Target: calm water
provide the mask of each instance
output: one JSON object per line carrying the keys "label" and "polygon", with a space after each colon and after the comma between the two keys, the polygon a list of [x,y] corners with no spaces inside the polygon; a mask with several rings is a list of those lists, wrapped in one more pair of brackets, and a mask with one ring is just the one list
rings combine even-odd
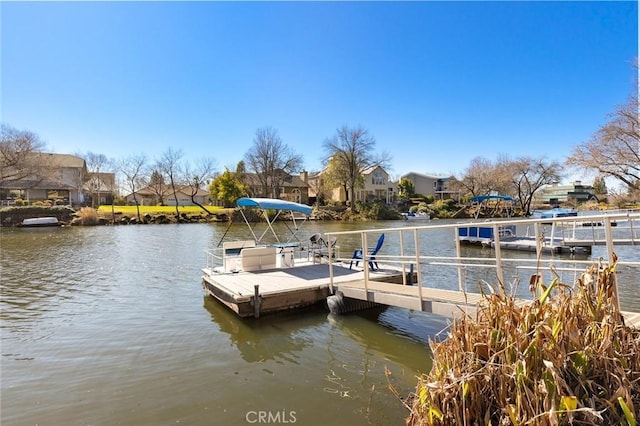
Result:
{"label": "calm water", "polygon": [[222,225],[190,224],[52,229],[3,229],[0,235],[2,292],[1,424],[6,425],[165,425],[254,424],[266,413],[274,421],[302,424],[401,424],[407,412],[387,387],[390,382],[403,396],[414,390],[416,374],[430,370],[430,358],[426,340],[447,326],[444,319],[392,308],[332,319],[323,309],[243,321],[202,292],[201,279],[205,248],[216,245],[226,227]]}
{"label": "calm water", "polygon": [[[402,395],[408,395],[415,387],[417,374],[430,371],[430,355],[427,342],[447,326],[445,318],[392,308],[335,317],[320,309],[243,321],[202,292],[200,270],[205,264],[204,249],[217,245],[226,229],[226,225],[190,224],[51,229],[4,229],[0,232],[2,300],[1,419],[2,425],[199,425],[222,424],[291,423],[307,425],[334,425],[403,424],[407,411],[389,389],[389,383]],[[640,310],[636,274],[620,288],[625,309]],[[302,235],[303,239],[314,233],[355,229],[363,225],[335,223],[311,223]],[[420,243],[426,252],[449,252],[453,243],[443,235],[443,241]],[[433,283],[456,288],[451,278],[434,272]],[[244,226],[232,227],[227,237],[247,237]],[[356,237],[339,242],[346,252],[359,244]],[[406,226],[402,222],[365,223],[366,227]],[[638,259],[638,248],[626,247],[622,255]],[[394,251],[392,236],[384,248]],[[473,248],[470,255],[482,256],[482,250]]]}

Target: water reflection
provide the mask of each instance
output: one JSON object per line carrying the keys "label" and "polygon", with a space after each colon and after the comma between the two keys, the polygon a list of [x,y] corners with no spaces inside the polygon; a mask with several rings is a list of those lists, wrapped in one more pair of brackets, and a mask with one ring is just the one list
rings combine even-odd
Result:
{"label": "water reflection", "polygon": [[[259,365],[262,372],[272,376],[270,391],[280,393],[281,399],[286,396],[286,407],[295,407],[301,424],[387,424],[401,422],[406,413],[401,403],[389,390],[390,383],[403,395],[409,395],[415,387],[415,372],[426,372],[430,367],[430,355],[424,339],[416,336],[410,337],[399,330],[407,326],[402,316],[382,308],[336,317],[327,314],[326,308],[312,308],[295,313],[281,313],[264,316],[259,319],[240,319],[233,312],[207,295],[203,300],[203,306],[216,328],[238,352],[241,358],[252,367]],[[333,406],[334,410],[326,411],[316,404],[299,406],[301,397]],[[292,384],[287,387],[278,387],[283,380]],[[236,371],[240,377],[245,368]]]}
{"label": "water reflection", "polygon": [[282,313],[260,318],[259,320],[239,318],[234,312],[217,302],[213,297],[204,296],[203,303],[204,308],[210,313],[211,319],[239,351],[242,358],[248,362],[263,362],[269,360],[274,360],[280,362],[298,364],[299,353],[314,343],[310,336],[301,331],[317,327],[325,321],[324,311],[311,308],[303,312],[291,313]]}

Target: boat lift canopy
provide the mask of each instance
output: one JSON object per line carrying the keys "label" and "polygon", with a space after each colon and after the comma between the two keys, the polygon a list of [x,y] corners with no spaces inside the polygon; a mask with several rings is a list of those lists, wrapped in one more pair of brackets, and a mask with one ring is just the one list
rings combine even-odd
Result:
{"label": "boat lift canopy", "polygon": [[510,196],[506,195],[492,194],[487,195],[475,196],[470,199],[472,203],[478,206],[475,214],[475,218],[478,219],[483,209],[488,208],[488,203],[494,201],[494,214],[500,206],[505,206],[501,209],[506,213],[507,217],[511,217],[513,212],[513,208],[514,198]]}
{"label": "boat lift canopy", "polygon": [[504,195],[484,195],[480,196],[476,196],[471,198],[471,201],[480,203],[487,200],[492,200],[492,199],[496,200],[509,201],[513,202],[514,200],[512,197]]}
{"label": "boat lift canopy", "polygon": [[[236,203],[240,211],[256,242],[259,243],[270,229],[278,244],[281,242],[272,225],[283,211],[287,211],[291,213],[291,217],[294,225],[294,230],[288,227],[292,234],[285,243],[289,243],[295,238],[299,227],[296,221],[296,215],[293,213],[300,213],[304,215],[300,226],[308,219],[312,212],[312,207],[307,205],[284,200],[267,198],[239,198]],[[258,238],[244,213],[244,208],[256,208],[260,209],[267,223],[267,229]],[[268,210],[275,210],[276,212],[274,217],[270,219],[268,214]]]}

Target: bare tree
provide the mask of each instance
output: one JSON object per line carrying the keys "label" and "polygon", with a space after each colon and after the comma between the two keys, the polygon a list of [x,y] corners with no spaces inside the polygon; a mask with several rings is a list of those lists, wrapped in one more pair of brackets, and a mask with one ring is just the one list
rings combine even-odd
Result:
{"label": "bare tree", "polygon": [[176,217],[179,218],[179,205],[176,186],[180,184],[179,180],[180,178],[180,162],[183,156],[182,150],[175,150],[170,147],[162,154],[161,158],[158,162],[158,167],[168,182],[175,200]]}
{"label": "bare tree", "polygon": [[200,157],[193,167],[189,161],[185,162],[183,173],[184,179],[187,183],[189,190],[191,201],[202,209],[208,214],[212,213],[203,205],[196,201],[195,197],[197,196],[198,192],[208,185],[215,172],[215,162],[213,158]]}
{"label": "bare tree", "polygon": [[589,141],[575,147],[571,155],[567,160],[567,164],[584,170],[593,170],[603,176],[612,177],[621,182],[629,189],[629,194],[640,190],[640,130],[638,97],[634,95],[629,97],[628,102],[624,105],[620,106],[609,122],[596,132]]}
{"label": "bare tree", "polygon": [[137,199],[137,191],[146,185],[145,168],[149,159],[143,154],[139,154],[121,158],[117,163],[117,167],[123,176],[125,185],[129,191],[131,191],[137,211],[137,215],[139,222],[141,219],[140,214],[139,203]]}
{"label": "bare tree", "polygon": [[101,171],[104,172],[111,162],[106,155],[95,153],[90,151],[85,153],[77,153],[76,155],[84,159],[89,173],[89,178],[88,182],[92,200],[92,207],[97,208],[95,194],[105,187],[105,183],[100,175]]}
{"label": "bare tree", "polygon": [[167,192],[167,187],[163,176],[158,170],[153,170],[150,177],[148,188],[154,193],[157,198],[160,205],[165,205],[165,201],[164,198]]}
{"label": "bare tree", "polygon": [[282,184],[288,176],[301,168],[303,163],[302,157],[297,154],[282,141],[276,129],[269,127],[257,129],[253,144],[244,157],[248,169],[255,174],[262,189],[262,193],[266,196],[270,196],[276,198],[280,198],[280,188]]}
{"label": "bare tree", "polygon": [[1,128],[0,151],[0,185],[5,186],[10,183],[20,181],[22,185],[33,187],[51,175],[52,168],[50,160],[47,155],[42,154],[45,144],[35,133],[24,130],[18,130],[6,124],[2,124]]}
{"label": "bare tree", "polygon": [[476,157],[471,160],[470,165],[464,170],[460,179],[456,179],[452,184],[466,195],[477,196],[489,194],[494,191],[498,191],[498,187],[502,187],[505,185],[500,185],[497,179],[496,166],[492,161],[483,157]]}
{"label": "bare tree", "polygon": [[336,162],[336,167],[340,171],[344,187],[347,189],[349,202],[352,210],[355,210],[355,191],[361,181],[363,171],[368,168],[376,166],[387,167],[390,161],[390,157],[386,152],[376,156],[375,149],[376,142],[374,137],[370,135],[367,130],[360,126],[352,128],[345,125],[337,129],[336,134],[324,142],[324,146],[326,153],[325,164],[329,164],[329,160]]}
{"label": "bare tree", "polygon": [[505,157],[498,162],[498,167],[504,175],[510,178],[516,198],[523,212],[528,216],[530,213],[531,205],[535,192],[545,185],[558,181],[562,178],[560,163],[556,161],[547,162],[543,157],[539,158],[521,157],[514,161],[509,160]]}

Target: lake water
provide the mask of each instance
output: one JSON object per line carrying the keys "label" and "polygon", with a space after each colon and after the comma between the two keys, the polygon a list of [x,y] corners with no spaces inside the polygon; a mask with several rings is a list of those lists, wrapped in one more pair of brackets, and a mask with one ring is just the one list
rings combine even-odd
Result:
{"label": "lake water", "polygon": [[2,318],[1,424],[5,425],[167,425],[252,424],[264,420],[303,424],[400,424],[408,413],[388,387],[390,383],[404,396],[413,391],[418,373],[430,370],[430,358],[426,340],[447,326],[444,319],[391,308],[334,318],[321,309],[244,321],[203,293],[200,270],[205,262],[204,249],[216,245],[227,227],[221,223],[47,229],[3,229],[1,234]]}
{"label": "lake water", "polygon": [[[428,340],[447,327],[446,318],[400,309],[390,308],[334,317],[321,308],[243,321],[202,291],[200,270],[205,264],[204,250],[217,245],[227,228],[224,223],[41,229],[4,229],[0,232],[2,304],[1,425],[197,425],[226,424],[376,425],[403,424],[408,411],[389,388],[390,384],[402,397],[414,390],[418,374],[429,371],[431,364]],[[363,224],[322,222],[307,224],[301,240],[314,233],[376,227],[409,226],[401,222],[370,222]],[[637,282],[622,289],[626,309],[640,310]],[[226,238],[247,237],[246,228],[233,226]],[[346,249],[359,243],[355,237],[340,242]],[[627,249],[638,256],[636,247]]]}

